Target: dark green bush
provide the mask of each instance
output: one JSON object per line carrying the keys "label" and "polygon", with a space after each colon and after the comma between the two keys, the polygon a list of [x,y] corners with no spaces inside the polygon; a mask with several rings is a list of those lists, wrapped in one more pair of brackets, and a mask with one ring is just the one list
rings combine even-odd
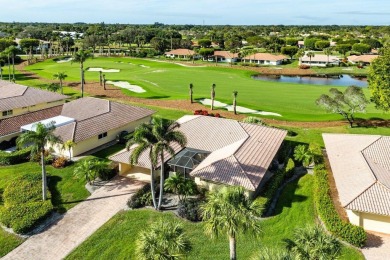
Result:
{"label": "dark green bush", "polygon": [[12,165],[22,163],[28,161],[29,159],[30,154],[31,150],[30,148],[25,148],[11,153],[3,152],[5,151],[0,151],[0,165]]}
{"label": "dark green bush", "polygon": [[287,162],[287,163],[286,167],[285,172],[287,178],[293,177],[292,176],[294,172],[295,164],[294,162],[290,157]]}
{"label": "dark green bush", "polygon": [[[150,184],[146,184],[139,190],[128,200],[127,204],[131,209],[139,208],[147,206],[152,206],[153,204],[152,199],[151,188]],[[158,186],[157,185],[156,192],[157,194],[159,190]]]}
{"label": "dark green bush", "polygon": [[112,179],[117,173],[117,168],[109,167],[104,169],[103,169],[100,171],[98,171],[97,175],[101,180],[106,181]]}
{"label": "dark green bush", "polygon": [[366,240],[367,236],[363,228],[344,221],[341,219],[336,210],[332,200],[331,195],[330,187],[328,181],[328,173],[325,169],[324,165],[317,165],[315,168],[315,182],[314,199],[316,207],[318,214],[321,218],[328,230],[336,236],[349,243],[353,245],[358,247],[362,247]]}
{"label": "dark green bush", "polygon": [[48,191],[48,198],[46,201],[42,201],[42,189],[41,174],[27,174],[16,178],[5,188],[3,195],[4,206],[0,212],[0,222],[6,226],[11,228],[18,233],[26,233],[30,231],[52,211],[53,207],[50,198],[50,194]]}
{"label": "dark green bush", "polygon": [[201,201],[198,199],[187,199],[187,200],[180,202],[178,206],[177,213],[179,216],[188,220],[195,222],[201,221],[202,220],[200,208]]}
{"label": "dark green bush", "polygon": [[263,216],[267,211],[272,199],[276,193],[277,190],[283,182],[286,176],[285,171],[286,170],[279,170],[271,177],[265,185],[265,186],[260,194],[260,196],[256,198],[256,202],[262,209],[261,215]]}

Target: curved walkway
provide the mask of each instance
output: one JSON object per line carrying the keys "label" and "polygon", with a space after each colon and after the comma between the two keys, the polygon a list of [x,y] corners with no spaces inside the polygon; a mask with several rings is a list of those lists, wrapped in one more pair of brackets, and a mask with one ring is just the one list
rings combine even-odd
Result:
{"label": "curved walkway", "polygon": [[118,176],[94,192],[91,196],[68,211],[63,218],[50,226],[46,231],[32,236],[19,246],[4,257],[3,259],[10,259],[14,260],[18,259],[41,260],[48,259],[53,260],[58,259],[62,259],[85,240],[120,210],[125,208],[127,200],[144,184],[127,178]]}

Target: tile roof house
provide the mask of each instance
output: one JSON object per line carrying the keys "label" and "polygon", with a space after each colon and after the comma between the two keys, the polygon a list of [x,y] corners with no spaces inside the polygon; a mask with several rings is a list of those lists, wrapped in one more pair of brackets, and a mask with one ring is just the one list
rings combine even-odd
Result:
{"label": "tile roof house", "polygon": [[0,142],[7,141],[14,139],[20,134],[20,127],[23,125],[54,116],[59,115],[62,105],[68,97],[64,95],[35,88],[33,88],[17,84],[6,81],[0,80]]}
{"label": "tile roof house", "polygon": [[[73,119],[55,129],[54,134],[60,137],[64,141],[72,140],[75,144],[71,151],[72,156],[76,156],[116,139],[117,134],[123,131],[132,132],[139,124],[149,122],[154,111],[148,109],[119,103],[102,99],[88,97],[86,98],[78,99],[63,105],[60,115],[66,118]],[[57,153],[68,155],[69,151],[61,151],[60,147],[55,147]]]}
{"label": "tile roof house", "polygon": [[252,63],[266,65],[278,65],[282,64],[282,62],[288,58],[287,56],[283,55],[276,55],[268,53],[257,53],[249,55],[248,55],[242,58],[242,60],[245,64],[247,62]]}
{"label": "tile roof house", "polygon": [[217,62],[237,62],[239,59],[239,53],[233,53],[229,51],[214,51],[214,61],[216,58]]}
{"label": "tile roof house", "polygon": [[352,55],[347,57],[348,61],[352,63],[352,64],[361,63],[367,64],[371,64],[371,62],[375,59],[379,57],[379,55]]}
{"label": "tile roof house", "polygon": [[176,49],[165,53],[166,57],[168,58],[172,58],[187,59],[192,58],[192,56],[196,55],[195,51],[188,49]]}
{"label": "tile roof house", "polygon": [[324,142],[336,185],[341,206],[344,207],[351,223],[361,226],[367,230],[375,231],[385,233],[390,233],[390,136],[370,135],[334,134],[323,134]]}
{"label": "tile roof house", "polygon": [[327,55],[319,54],[315,54],[313,58],[312,56],[311,58],[306,55],[307,51],[304,56],[300,58],[299,65],[303,64],[305,65],[321,67],[326,67],[327,65],[328,64],[338,66],[340,62],[340,60],[337,56],[333,56],[331,55],[328,57]]}
{"label": "tile roof house", "polygon": [[[183,174],[194,178],[196,183],[207,187],[211,190],[214,186],[223,185],[236,185],[241,186],[250,192],[255,193],[262,187],[265,182],[272,174],[268,169],[273,161],[286,135],[286,131],[274,128],[244,123],[228,119],[217,118],[204,116],[184,116],[178,120],[180,127],[178,130],[184,133],[187,138],[187,146],[183,150],[178,144],[172,144],[176,154],[172,159],[166,152],[165,157],[169,166],[171,171]],[[133,148],[128,151],[124,150],[110,157],[110,159],[120,163],[120,167],[121,173],[135,173],[142,168],[144,173],[148,173],[151,166],[148,152],[144,152],[140,157],[138,163],[134,169],[129,164],[129,157]]]}

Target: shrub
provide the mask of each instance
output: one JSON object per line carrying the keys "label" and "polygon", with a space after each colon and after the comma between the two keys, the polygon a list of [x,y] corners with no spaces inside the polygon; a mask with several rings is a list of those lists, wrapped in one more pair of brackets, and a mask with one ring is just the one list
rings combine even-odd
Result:
{"label": "shrub", "polygon": [[0,212],[0,221],[6,226],[11,228],[18,233],[26,233],[30,231],[52,211],[53,207],[50,198],[50,194],[48,191],[48,200],[42,202],[42,194],[41,185],[42,187],[41,176],[38,174],[27,174],[16,178],[5,188],[3,196],[4,206]]}
{"label": "shrub", "polygon": [[285,171],[286,173],[286,177],[288,178],[292,177],[292,176],[294,172],[295,165],[294,161],[290,158],[289,158],[287,163]]}
{"label": "shrub", "polygon": [[311,67],[309,65],[301,64],[300,66],[299,64],[299,69],[308,69]]}
{"label": "shrub", "polygon": [[299,145],[295,147],[294,152],[294,158],[296,162],[298,162],[302,163],[303,166],[307,167],[314,162],[314,154],[310,148],[306,145]]}
{"label": "shrub", "polygon": [[177,211],[178,215],[181,217],[194,222],[200,221],[202,220],[201,215],[200,207],[201,201],[198,199],[187,199],[189,200],[181,201],[179,204]]}
{"label": "shrub", "polygon": [[103,169],[97,172],[97,175],[101,180],[106,181],[111,179],[117,174],[118,170],[118,169],[113,167],[109,167],[104,169]]}
{"label": "shrub", "polygon": [[30,148],[25,148],[11,153],[3,152],[5,151],[0,151],[0,165],[12,165],[22,163],[28,161],[30,156],[31,150]]}
{"label": "shrub", "polygon": [[322,220],[329,231],[336,236],[349,243],[353,245],[358,247],[362,247],[366,240],[367,236],[363,228],[344,221],[341,219],[336,210],[332,200],[331,195],[330,187],[328,181],[328,173],[325,169],[324,165],[319,165],[315,167],[314,174],[315,178],[314,187],[314,200],[315,204],[318,214]]}
{"label": "shrub", "polygon": [[52,166],[56,168],[63,168],[68,165],[69,162],[66,157],[62,156],[60,157],[58,157],[53,161]]}
{"label": "shrub", "polygon": [[265,185],[263,191],[261,192],[259,197],[255,199],[257,205],[261,208],[262,208],[261,215],[264,216],[264,215],[267,211],[272,199],[276,193],[277,190],[283,182],[286,176],[284,170],[279,170],[271,177]]}
{"label": "shrub", "polygon": [[244,118],[242,121],[242,122],[247,123],[256,124],[264,126],[268,125],[263,121],[262,120],[262,119],[252,116],[251,116]]}
{"label": "shrub", "polygon": [[[150,184],[146,184],[139,190],[128,200],[127,204],[131,209],[139,208],[147,206],[152,206],[153,204],[152,199],[151,188]],[[155,193],[158,193],[159,189],[157,185]]]}

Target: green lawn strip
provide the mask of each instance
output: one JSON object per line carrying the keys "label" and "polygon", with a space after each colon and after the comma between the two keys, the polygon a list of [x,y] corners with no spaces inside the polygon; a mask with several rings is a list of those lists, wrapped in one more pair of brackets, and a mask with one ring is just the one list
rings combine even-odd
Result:
{"label": "green lawn strip", "polygon": [[0,228],[0,257],[4,256],[5,255],[9,252],[11,251],[19,245],[24,241],[23,239],[15,235],[9,233]]}
{"label": "green lawn strip", "polygon": [[125,145],[121,144],[115,144],[111,146],[97,152],[91,155],[98,158],[106,159],[111,155],[116,153],[121,150],[125,148]]}
{"label": "green lawn strip", "polygon": [[[135,243],[139,232],[144,229],[151,223],[162,217],[164,217],[183,224],[185,230],[189,237],[193,247],[188,259],[227,259],[229,255],[228,240],[224,235],[217,239],[210,239],[204,232],[203,223],[193,223],[182,220],[170,213],[160,213],[153,210],[144,210],[133,210],[119,213],[110,220],[69,255],[66,259],[93,259],[97,258],[102,259],[135,259]],[[283,239],[292,237],[293,231],[296,228],[314,224],[315,220],[312,191],[313,177],[308,175],[289,184],[283,192],[276,209],[276,216],[263,221],[263,231],[257,240],[248,235],[242,235],[238,237],[237,250],[238,257],[241,259],[247,259],[253,255],[260,246],[271,247],[284,247]],[[343,248],[342,253],[343,255],[341,259],[362,259],[359,253],[353,249],[347,248]]]}
{"label": "green lawn strip", "polygon": [[[322,94],[328,92],[330,86],[307,85],[287,83],[271,82],[255,80],[250,77],[255,72],[223,67],[185,67],[171,63],[154,61],[145,59],[99,57],[86,61],[85,67],[99,67],[120,69],[120,73],[105,73],[108,80],[123,80],[142,87],[148,92],[142,93],[136,93],[125,90],[126,94],[137,97],[165,99],[188,99],[188,83],[194,83],[194,99],[209,98],[211,84],[216,83],[216,100],[229,104],[232,104],[232,90],[238,90],[238,105],[254,109],[279,113],[287,120],[308,121],[339,120],[341,116],[337,115],[324,113],[322,109],[316,106],[314,101]],[[53,74],[59,71],[65,71],[68,75],[66,82],[79,81],[79,65],[74,63],[57,63],[51,59],[26,67],[26,69],[42,77],[51,79]],[[375,117],[389,118],[389,116],[375,109],[373,105],[368,105],[367,114],[357,114],[358,117],[368,118]],[[86,72],[86,80],[98,81],[99,72]],[[364,89],[365,93],[369,96],[368,89]],[[344,87],[337,87],[344,90]]]}

